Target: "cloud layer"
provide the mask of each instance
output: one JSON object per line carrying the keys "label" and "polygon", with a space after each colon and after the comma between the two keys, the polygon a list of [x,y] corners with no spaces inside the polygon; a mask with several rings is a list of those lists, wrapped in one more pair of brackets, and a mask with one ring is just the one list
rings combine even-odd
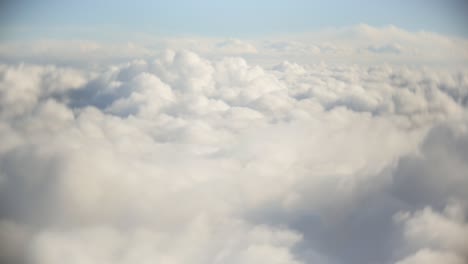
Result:
{"label": "cloud layer", "polygon": [[[186,50],[167,50],[152,59],[140,59],[98,68],[86,67],[75,68],[37,64],[4,64],[0,66],[0,259],[6,263],[178,263],[442,263],[465,263],[468,257],[468,177],[468,71],[392,65],[307,64],[284,61],[271,66],[259,66],[235,55],[242,49],[251,54],[261,52],[255,47],[233,39],[217,45],[227,56],[205,56]],[[361,52],[395,54],[405,50],[398,45],[371,45]],[[273,49],[288,50],[291,43],[269,45]],[[365,27],[361,33],[382,36]]]}
{"label": "cloud layer", "polygon": [[[258,36],[254,38],[246,39],[182,36],[165,37],[138,32],[129,33],[116,33],[109,29],[108,36],[112,41],[88,39],[59,39],[5,40],[0,42],[0,60],[11,62],[25,61],[42,64],[47,63],[66,65],[94,65],[106,67],[110,63],[123,63],[136,58],[143,58],[147,59],[159,56],[167,49],[182,50],[190,50],[209,59],[219,60],[226,56],[241,56],[256,64],[267,65],[271,66],[280,63],[286,58],[297,63],[304,64],[320,61],[331,63],[369,64],[394,63],[398,64],[434,66],[448,68],[466,67],[468,59],[468,39],[443,35],[425,31],[411,32],[391,25],[380,27],[374,27],[364,24],[352,26],[339,28],[329,28],[307,33],[299,33],[280,36]],[[65,35],[73,35],[74,31],[70,28],[55,31],[55,35],[60,32]],[[99,36],[103,34],[98,31],[94,34]],[[121,28],[116,31],[121,32]]]}

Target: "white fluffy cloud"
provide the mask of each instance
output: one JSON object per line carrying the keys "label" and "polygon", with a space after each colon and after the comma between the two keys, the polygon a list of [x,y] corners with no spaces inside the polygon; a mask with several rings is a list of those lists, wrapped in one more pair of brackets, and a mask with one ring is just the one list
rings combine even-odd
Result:
{"label": "white fluffy cloud", "polygon": [[[0,260],[12,263],[175,263],[431,263],[462,263],[466,260],[468,164],[468,71],[461,69],[451,70],[393,65],[308,64],[284,61],[271,67],[256,65],[232,54],[265,52],[240,41],[232,40],[218,45],[229,57],[212,57],[185,50],[168,50],[151,59],[139,59],[119,64],[78,69],[30,64],[0,65],[0,242]],[[387,53],[397,46],[366,44],[372,53]],[[294,48],[275,45],[283,51]]]}

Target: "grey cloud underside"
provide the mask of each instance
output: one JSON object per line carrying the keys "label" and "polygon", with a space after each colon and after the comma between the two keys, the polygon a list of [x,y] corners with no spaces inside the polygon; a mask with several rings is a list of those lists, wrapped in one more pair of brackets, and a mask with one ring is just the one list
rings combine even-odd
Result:
{"label": "grey cloud underside", "polygon": [[[303,65],[287,62],[268,68],[252,65],[240,58],[207,59],[188,51],[167,51],[155,60],[138,60],[111,66],[102,71],[38,65],[0,65],[0,222],[0,260],[12,263],[93,263],[438,263],[463,263],[467,261],[468,159],[468,71],[446,71],[395,66]],[[223,43],[224,48],[242,45],[234,41]],[[393,47],[372,47],[377,53]]]}

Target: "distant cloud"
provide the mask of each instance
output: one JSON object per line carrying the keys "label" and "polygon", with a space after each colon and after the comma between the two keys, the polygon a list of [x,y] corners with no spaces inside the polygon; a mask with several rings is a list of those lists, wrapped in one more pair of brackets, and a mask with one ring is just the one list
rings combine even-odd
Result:
{"label": "distant cloud", "polygon": [[167,37],[139,34],[117,37],[115,41],[110,42],[87,40],[33,39],[28,41],[4,42],[0,43],[0,60],[11,62],[23,61],[37,63],[53,63],[81,65],[86,65],[90,63],[103,66],[109,63],[124,63],[130,59],[152,58],[159,55],[167,49],[184,50],[190,50],[207,57],[219,59],[226,56],[245,56],[252,62],[257,64],[268,65],[280,63],[285,59],[306,64],[316,61],[329,60],[346,63],[358,63],[362,64],[390,62],[438,65],[442,64],[465,65],[468,59],[468,40],[429,32],[412,32],[392,26],[374,27],[364,24],[350,27],[335,28],[305,33],[247,39],[196,37]]}
{"label": "distant cloud", "polygon": [[381,53],[399,54],[402,52],[402,48],[399,45],[395,44],[385,44],[387,45],[379,46],[370,46],[367,48],[370,52]]}
{"label": "distant cloud", "polygon": [[257,53],[257,49],[252,44],[236,39],[230,39],[217,43],[217,47],[221,50],[219,51],[225,54],[236,54],[240,55],[242,54]]}

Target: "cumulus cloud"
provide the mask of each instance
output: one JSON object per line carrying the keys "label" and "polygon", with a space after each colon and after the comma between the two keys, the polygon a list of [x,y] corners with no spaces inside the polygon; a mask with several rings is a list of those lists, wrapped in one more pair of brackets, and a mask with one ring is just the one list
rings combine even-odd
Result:
{"label": "cumulus cloud", "polygon": [[[152,58],[145,58],[99,67],[68,67],[37,64],[4,64],[0,66],[0,203],[0,260],[10,263],[185,263],[432,263],[462,263],[466,262],[468,163],[468,103],[468,72],[464,70],[413,67],[390,64],[366,65],[335,63],[299,63],[291,57],[274,65],[258,65],[234,54],[251,46],[232,39],[219,45],[229,56],[214,57],[187,50],[167,50]],[[287,54],[290,44],[269,46]]]}
{"label": "cumulus cloud", "polygon": [[242,54],[257,53],[257,50],[254,45],[250,44],[250,43],[242,41],[238,39],[227,39],[229,40],[222,41],[217,44],[217,46],[223,54],[230,54],[228,53],[237,54]]}

